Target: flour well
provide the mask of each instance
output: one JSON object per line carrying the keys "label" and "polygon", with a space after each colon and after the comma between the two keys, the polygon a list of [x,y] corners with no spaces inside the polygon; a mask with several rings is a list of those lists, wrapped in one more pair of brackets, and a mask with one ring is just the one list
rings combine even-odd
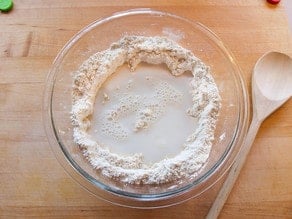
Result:
{"label": "flour well", "polygon": [[[128,36],[113,44],[107,50],[96,53],[83,63],[75,74],[73,88],[72,122],[74,126],[74,141],[79,145],[90,164],[104,175],[122,182],[134,184],[156,184],[170,182],[185,177],[195,176],[199,174],[207,160],[211,149],[217,117],[220,106],[220,96],[216,85],[206,65],[189,51],[183,48],[176,43],[166,38],[158,37]],[[139,153],[125,155],[114,153],[105,145],[100,143],[89,133],[96,96],[102,85],[117,69],[126,62],[133,72],[141,61],[154,65],[165,63],[172,75],[176,78],[186,72],[191,72],[193,77],[188,85],[192,100],[192,104],[182,112],[189,117],[198,121],[197,128],[181,144],[182,150],[173,157],[161,159],[160,161],[151,164],[145,163],[143,154]],[[130,93],[122,96],[117,104],[105,113],[101,122],[104,134],[121,140],[129,138],[129,131],[120,122],[121,118],[129,114],[135,114],[132,131],[138,133],[151,128],[163,117],[168,106],[172,104],[179,104],[183,94],[169,83],[163,81],[159,81],[147,76],[146,81],[154,81],[153,94],[149,100],[143,96]],[[107,93],[103,93],[103,104],[108,104],[112,98]],[[135,85],[135,81],[129,80],[127,84],[128,89]]]}

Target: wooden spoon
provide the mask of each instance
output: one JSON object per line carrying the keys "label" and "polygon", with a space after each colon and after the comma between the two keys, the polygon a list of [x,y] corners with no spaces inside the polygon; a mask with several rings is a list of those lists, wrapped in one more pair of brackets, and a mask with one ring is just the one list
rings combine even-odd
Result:
{"label": "wooden spoon", "polygon": [[241,149],[238,154],[236,159],[232,166],[228,175],[208,214],[206,218],[209,219],[213,219],[217,218],[224,204],[227,199],[238,176],[243,166],[251,147],[260,126],[263,121],[273,112],[286,102],[292,96],[292,59],[288,56],[284,54],[276,52],[269,52],[261,57],[256,64],[253,73],[252,82],[253,118],[244,142]]}

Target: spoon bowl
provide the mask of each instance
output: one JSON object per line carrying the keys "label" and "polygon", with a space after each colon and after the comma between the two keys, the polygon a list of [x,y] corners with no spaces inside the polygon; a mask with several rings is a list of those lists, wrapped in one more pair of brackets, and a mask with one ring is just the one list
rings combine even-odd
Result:
{"label": "spoon bowl", "polygon": [[292,95],[292,63],[291,58],[285,54],[277,52],[271,52],[266,54],[260,58],[255,66],[254,70],[253,79],[253,86],[257,85],[263,96],[272,101],[274,100],[279,101],[277,100],[282,100]]}

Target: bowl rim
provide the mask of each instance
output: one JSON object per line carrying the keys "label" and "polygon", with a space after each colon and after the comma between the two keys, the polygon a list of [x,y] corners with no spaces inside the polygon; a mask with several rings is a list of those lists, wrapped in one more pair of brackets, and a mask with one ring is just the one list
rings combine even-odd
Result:
{"label": "bowl rim", "polygon": [[[192,21],[188,19],[168,12],[153,10],[149,8],[139,8],[113,13],[112,15],[96,20],[83,28],[68,41],[55,58],[52,67],[47,76],[43,102],[43,119],[47,138],[54,153],[58,161],[72,178],[88,191],[102,199],[118,205],[139,208],[155,208],[169,206],[183,202],[200,195],[211,187],[222,178],[222,177],[229,169],[236,158],[247,131],[249,119],[249,101],[248,94],[244,80],[241,76],[242,72],[231,52],[216,34],[204,25],[196,21]],[[92,177],[77,164],[67,151],[58,137],[58,134],[54,126],[52,107],[53,93],[55,83],[54,83],[58,67],[72,46],[88,32],[102,24],[119,18],[131,15],[156,15],[174,18],[187,23],[197,28],[211,39],[229,60],[234,71],[232,73],[235,78],[237,91],[238,89],[242,96],[242,104],[239,99],[239,112],[243,115],[238,115],[237,128],[241,128],[235,132],[231,142],[218,161],[203,175],[196,180],[189,184],[176,190],[160,193],[154,195],[140,194],[125,191],[108,186]],[[232,146],[235,140],[241,145],[236,153],[233,153],[231,162],[226,167],[226,159],[230,159]],[[130,202],[126,205],[124,199],[126,199]],[[204,187],[202,183],[207,183]],[[224,169],[221,165],[225,164]],[[190,190],[193,193],[189,194]]]}

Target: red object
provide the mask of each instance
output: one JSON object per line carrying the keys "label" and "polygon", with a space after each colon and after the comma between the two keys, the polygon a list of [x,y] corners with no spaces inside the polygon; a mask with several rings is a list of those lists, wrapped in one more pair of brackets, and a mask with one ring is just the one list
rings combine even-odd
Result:
{"label": "red object", "polygon": [[282,0],[267,0],[268,3],[273,4],[277,4]]}

